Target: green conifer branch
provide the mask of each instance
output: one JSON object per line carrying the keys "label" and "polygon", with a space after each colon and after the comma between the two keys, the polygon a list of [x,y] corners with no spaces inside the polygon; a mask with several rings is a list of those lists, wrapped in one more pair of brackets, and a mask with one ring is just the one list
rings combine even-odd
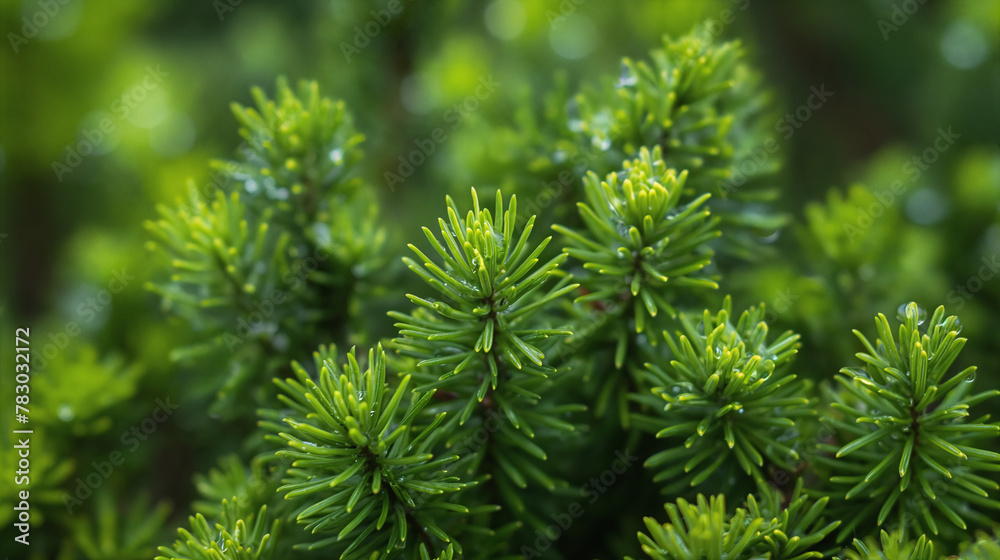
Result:
{"label": "green conifer branch", "polygon": [[274,541],[277,537],[280,524],[276,518],[269,526],[266,506],[262,506],[258,513],[243,517],[238,515],[234,497],[233,501],[223,500],[222,512],[217,523],[211,526],[203,515],[198,514],[189,518],[191,531],[182,528],[178,530],[178,538],[172,547],[162,546],[159,550],[161,554],[155,560],[271,560],[274,556]]}
{"label": "green conifer branch", "polygon": [[883,530],[877,540],[874,536],[863,539],[854,539],[853,544],[854,550],[847,549],[841,559],[846,560],[937,560],[942,557],[935,553],[935,545],[923,534],[914,541],[905,540],[901,533],[890,534]]}
{"label": "green conifer branch", "polygon": [[[364,137],[356,132],[343,103],[321,96],[316,82],[302,82],[296,93],[279,77],[275,101],[255,87],[256,109],[233,104],[245,141],[239,162],[214,162],[222,183],[200,192],[192,185],[187,205],[159,207],[160,219],[145,223],[154,240],[150,246],[169,255],[170,280],[147,285],[163,297],[164,307],[180,314],[203,334],[201,342],[175,350],[172,357],[180,361],[234,356],[227,378],[219,380],[215,412],[234,417],[269,397],[253,385],[284,368],[295,357],[324,341],[346,339],[345,329],[358,324],[359,308],[351,299],[365,293],[373,276],[383,263],[380,253],[386,235],[376,224],[377,206],[371,194],[362,190],[351,168],[363,156],[359,146]],[[356,220],[358,215],[368,216],[368,221]]]}
{"label": "green conifer branch", "polygon": [[334,349],[321,349],[315,356],[318,378],[315,382],[301,365],[293,364],[294,378],[275,381],[282,391],[279,397],[287,409],[263,411],[262,426],[278,434],[287,447],[276,454],[293,461],[277,491],[298,502],[293,516],[310,533],[322,535],[303,548],[313,549],[336,545],[343,560],[366,558],[401,548],[417,551],[421,542],[443,550],[453,539],[441,526],[440,512],[469,513],[467,507],[447,501],[446,496],[471,485],[446,474],[444,468],[458,456],[433,457],[429,436],[445,417],[440,413],[427,425],[418,425],[418,417],[435,392],[409,393],[410,376],[404,377],[397,388],[388,389],[384,353],[380,347],[369,352],[367,369],[362,370],[353,350],[347,354],[347,365],[339,368],[333,361]]}
{"label": "green conifer branch", "polygon": [[654,481],[666,484],[664,492],[675,493],[686,485],[697,486],[719,470],[731,476],[736,473],[734,466],[758,482],[763,480],[765,463],[791,469],[791,462],[798,459],[799,421],[815,414],[812,399],[807,396],[808,385],[800,381],[784,367],[797,352],[799,336],[789,331],[769,341],[764,306],[748,308],[733,324],[731,301],[727,296],[720,311],[714,316],[706,310],[697,325],[694,318],[681,314],[680,321],[684,331],[674,335],[664,332],[673,357],[668,367],[653,363],[646,364],[646,381],[653,389],[650,395],[635,395],[634,400],[662,409],[661,415],[635,415],[635,425],[657,432],[657,438],[666,438],[667,448],[651,456],[645,466],[659,469]]}
{"label": "green conifer branch", "polygon": [[439,219],[440,237],[423,228],[436,259],[410,244],[419,261],[405,257],[403,261],[444,300],[408,295],[419,307],[409,315],[391,311],[402,336],[393,342],[402,354],[417,359],[414,375],[421,389],[437,388],[445,397],[433,408],[449,412],[450,418],[441,431],[445,447],[457,446],[467,452],[458,466],[468,474],[478,473],[484,459],[496,464],[498,476],[492,480],[501,495],[518,513],[528,511],[518,491],[531,480],[549,489],[562,484],[533,463],[546,460],[546,451],[535,442],[537,436],[574,430],[573,424],[557,418],[566,413],[583,410],[579,405],[559,403],[543,398],[553,387],[554,368],[545,361],[545,353],[552,345],[554,338],[571,334],[566,329],[554,328],[551,310],[560,298],[579,287],[557,269],[567,256],[563,253],[543,262],[543,253],[551,238],[534,245],[528,242],[536,219],[530,216],[519,232],[516,197],[512,197],[505,211],[501,192],[496,193],[494,212],[479,206],[478,195],[472,190],[473,209],[463,219],[455,202],[448,197],[448,220]]}
{"label": "green conifer branch", "polygon": [[905,538],[912,533],[955,536],[954,527],[966,531],[970,523],[985,526],[992,521],[992,515],[979,510],[1000,510],[1000,502],[989,494],[1000,488],[996,482],[981,475],[982,471],[1000,470],[1000,454],[979,447],[977,443],[1000,434],[1000,425],[988,422],[990,414],[968,420],[969,409],[1000,394],[994,390],[970,394],[976,369],[973,365],[955,374],[947,373],[967,340],[959,336],[961,324],[956,316],[946,317],[944,307],[938,307],[930,317],[913,302],[900,309],[898,337],[894,335],[888,319],[881,313],[875,320],[878,337],[874,343],[855,330],[865,350],[856,355],[866,366],[843,368],[837,380],[841,389],[829,395],[839,416],[825,420],[838,432],[841,446],[824,445],[824,450],[836,452],[836,459],[820,458],[834,472],[830,482],[841,488],[833,495],[848,502],[851,513],[841,534],[867,522],[899,524]]}
{"label": "green conifer branch", "polygon": [[[588,273],[579,279],[589,293],[577,298],[577,302],[630,300],[632,312],[625,315],[634,321],[634,332],[642,333],[648,320],[654,319],[661,310],[672,316],[677,313],[670,301],[677,297],[675,288],[701,287],[717,289],[718,284],[700,272],[711,262],[711,251],[705,248],[706,243],[719,235],[709,211],[703,206],[709,197],[705,195],[685,204],[679,203],[688,173],[666,168],[660,147],[651,152],[643,147],[638,158],[624,163],[623,171],[609,174],[603,182],[592,172],[584,180],[588,202],[577,204],[587,232],[580,232],[557,224],[553,229],[565,237],[568,245],[565,252],[583,265]],[[616,357],[616,365],[621,368],[621,359]]]}
{"label": "green conifer branch", "polygon": [[759,500],[752,495],[747,498],[746,508],[752,517],[774,520],[775,529],[772,533],[765,535],[758,549],[765,551],[769,560],[805,560],[809,558],[822,558],[831,556],[830,551],[819,550],[837,527],[841,524],[841,520],[828,520],[826,508],[830,498],[810,499],[804,490],[804,478],[798,478],[791,494],[787,496],[776,488],[762,484]]}
{"label": "green conifer branch", "polygon": [[732,516],[727,513],[724,494],[706,498],[699,493],[694,504],[679,498],[675,504],[669,503],[664,505],[669,521],[662,525],[650,516],[643,519],[649,535],[639,532],[639,539],[644,553],[652,560],[721,560],[731,558],[751,558],[753,548],[775,529],[763,518],[753,518],[744,508],[737,508]]}
{"label": "green conifer branch", "polygon": [[216,169],[230,174],[244,185],[244,189],[277,210],[279,216],[288,215],[290,222],[307,228],[321,212],[330,210],[334,203],[348,201],[358,192],[361,182],[349,173],[363,155],[359,147],[365,137],[356,131],[344,102],[321,96],[317,82],[300,81],[297,91],[293,91],[283,77],[278,77],[275,99],[271,99],[258,87],[251,90],[257,108],[233,104],[232,111],[241,125],[240,134],[247,143],[240,162],[215,162]]}

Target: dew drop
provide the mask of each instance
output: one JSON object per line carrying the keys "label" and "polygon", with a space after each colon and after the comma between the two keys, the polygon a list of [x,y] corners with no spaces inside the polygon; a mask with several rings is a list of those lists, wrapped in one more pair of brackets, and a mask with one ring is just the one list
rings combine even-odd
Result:
{"label": "dew drop", "polygon": [[634,86],[638,81],[636,76],[632,72],[628,65],[623,62],[621,65],[621,74],[617,86],[619,88],[624,88]]}
{"label": "dew drop", "polygon": [[956,334],[961,332],[962,328],[962,324],[961,320],[957,317],[954,318],[954,323],[952,329]]}
{"label": "dew drop", "polygon": [[593,136],[591,142],[592,146],[596,149],[600,151],[606,151],[611,148],[612,143],[610,139],[606,138],[601,138],[597,136]]}
{"label": "dew drop", "polygon": [[772,244],[778,240],[782,232],[783,231],[779,228],[773,231],[759,237],[759,242],[763,244]]}
{"label": "dew drop", "polygon": [[976,373],[974,370],[965,380],[966,383],[971,383],[975,381],[976,377]]}
{"label": "dew drop", "polygon": [[567,115],[570,119],[574,119],[578,118],[579,114],[579,107],[576,99],[570,99],[566,104],[566,111]]}
{"label": "dew drop", "polygon": [[[897,309],[897,319],[902,322],[905,322],[907,318],[907,308],[912,302],[908,302],[900,305]],[[924,323],[926,319],[926,310],[917,304],[916,309],[917,324],[920,325]]]}

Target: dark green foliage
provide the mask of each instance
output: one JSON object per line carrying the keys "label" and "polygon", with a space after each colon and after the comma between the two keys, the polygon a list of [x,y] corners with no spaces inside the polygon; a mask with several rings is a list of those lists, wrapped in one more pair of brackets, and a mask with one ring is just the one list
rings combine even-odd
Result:
{"label": "dark green foliage", "polygon": [[[703,276],[702,269],[710,263],[711,252],[705,249],[706,243],[718,235],[715,221],[703,205],[710,195],[703,195],[685,204],[679,204],[688,173],[666,168],[659,146],[651,152],[643,147],[637,160],[625,161],[623,171],[609,174],[603,181],[591,171],[584,181],[588,203],[579,203],[580,215],[587,229],[585,234],[559,225],[553,228],[565,236],[569,247],[566,251],[590,273],[580,279],[588,294],[578,298],[577,302],[631,301],[634,332],[642,333],[647,321],[662,311],[671,316],[677,315],[672,303],[679,291],[696,287],[718,288],[717,283]],[[620,368],[624,357],[617,354],[616,363]]]}
{"label": "dark green foliage", "polygon": [[569,97],[557,89],[546,101],[544,123],[532,115],[522,113],[518,142],[536,141],[528,168],[566,184],[560,172],[570,170],[578,176],[585,176],[588,170],[602,176],[619,168],[621,162],[640,156],[641,149],[661,148],[665,167],[689,173],[684,186],[685,199],[691,200],[705,194],[713,194],[712,212],[722,218],[725,251],[747,258],[762,251],[756,236],[779,228],[787,221],[765,205],[776,198],[779,191],[766,183],[778,167],[779,157],[770,155],[760,162],[759,154],[764,152],[766,126],[770,126],[770,102],[759,86],[759,77],[742,62],[742,47],[736,42],[715,43],[705,28],[692,33],[675,39],[665,37],[662,48],[652,50],[648,61],[623,60],[620,77],[615,81],[607,80]]}
{"label": "dark green foliage", "polygon": [[[444,374],[432,386],[451,388],[448,378],[462,374],[473,362],[480,362],[466,375],[456,381],[460,383],[469,378],[485,364],[487,372],[476,377],[475,402],[482,402],[489,390],[498,387],[501,358],[508,367],[526,374],[543,377],[556,371],[543,363],[545,356],[534,344],[551,336],[571,334],[566,330],[530,328],[537,314],[546,304],[578,287],[568,284],[566,277],[546,291],[541,291],[566,255],[560,255],[539,265],[544,250],[552,238],[547,238],[535,247],[527,243],[534,224],[534,217],[529,218],[522,231],[517,233],[516,198],[512,197],[509,209],[505,213],[501,193],[497,191],[495,213],[480,208],[477,194],[472,190],[473,207],[462,221],[460,209],[448,198],[448,221],[438,219],[443,243],[427,227],[422,230],[442,263],[443,268],[413,245],[409,246],[423,263],[403,258],[409,268],[448,301],[409,295],[409,299],[423,309],[409,316],[392,312],[403,337],[395,342],[408,354],[421,359],[417,366],[444,366]],[[462,419],[467,418],[474,402],[470,400]]]}
{"label": "dark green foliage", "polygon": [[160,547],[160,555],[156,560],[270,560],[274,558],[275,540],[278,536],[279,522],[276,518],[269,526],[266,506],[262,506],[259,512],[243,517],[239,516],[235,498],[231,501],[223,501],[221,514],[217,523],[212,526],[201,513],[190,517],[191,532],[182,528],[178,530],[178,539],[172,547]]}
{"label": "dark green foliage", "polygon": [[[481,207],[475,188],[465,211],[448,196],[447,215],[423,231],[429,250],[407,245],[417,257],[402,259],[426,290],[407,296],[416,307],[408,313],[389,311],[399,330],[390,359],[402,375],[388,378],[381,346],[360,363],[352,350],[342,367],[325,343],[367,337],[365,309],[377,282],[385,283],[376,205],[352,173],[361,141],[341,103],[321,98],[315,85],[303,84],[296,94],[280,81],[274,102],[255,89],[256,109],[234,107],[246,141],[241,162],[215,165],[231,181],[204,201],[194,192],[189,207],[167,210],[149,228],[173,255],[171,281],[153,288],[209,340],[174,353],[190,363],[228,349],[230,373],[216,408],[237,416],[244,407],[265,403],[261,425],[282,448],[273,454],[252,438],[246,448],[258,454],[247,467],[234,457],[196,481],[203,497],[192,527],[167,554],[221,558],[334,552],[340,559],[504,559],[548,549],[525,528],[545,537],[575,470],[551,464],[555,453],[585,460],[587,451],[567,439],[584,428],[582,399],[594,400],[596,416],[615,406],[621,423],[589,426],[642,448],[654,482],[669,498],[666,525],[648,518],[638,544],[651,559],[803,560],[826,557],[868,523],[912,524],[882,552],[871,541],[855,540],[854,559],[936,554],[928,536],[909,541],[910,532],[939,536],[953,547],[973,525],[987,526],[997,484],[983,473],[997,469],[999,455],[973,445],[1000,432],[985,416],[966,424],[967,409],[997,393],[967,394],[974,367],[950,378],[944,374],[964,344],[957,321],[939,309],[922,332],[916,307],[907,308],[898,349],[882,315],[877,323],[880,338],[859,356],[868,369],[847,368],[825,395],[839,413],[818,429],[814,386],[791,372],[801,337],[790,330],[774,337],[763,303],[734,316],[728,294],[718,312],[701,311],[698,300],[725,283],[737,257],[763,254],[757,237],[785,222],[765,204],[774,194],[764,183],[776,162],[740,165],[763,141],[760,125],[766,102],[733,43],[715,45],[693,34],[653,51],[650,63],[625,61],[618,85],[582,92],[567,103],[550,96],[546,114],[566,114],[536,129],[532,139],[556,151],[548,164],[537,157],[527,169],[538,176],[581,177],[584,190],[575,216],[554,227],[564,247],[531,240],[537,216],[518,216],[518,199],[496,192],[492,208]],[[869,264],[849,240],[830,233],[842,220],[814,209],[809,217],[811,251],[835,259],[828,275]],[[260,294],[281,293],[284,302],[234,338],[232,326],[259,308]],[[757,487],[743,508],[727,511],[724,496]],[[676,497],[704,485],[724,492],[692,503]],[[278,373],[280,409],[259,380]],[[287,363],[319,345],[312,368]],[[295,529],[265,534],[269,517]],[[531,492],[546,493],[546,508],[536,507]],[[788,493],[768,484],[788,475]],[[215,541],[205,517],[219,519]],[[850,211],[834,199],[836,216]],[[301,274],[304,258],[318,265]],[[531,157],[531,141],[517,157]]]}
{"label": "dark green foliage", "polygon": [[[267,209],[259,216],[248,215],[248,209],[239,191],[227,195],[218,190],[210,201],[199,200],[196,192],[192,191],[192,208],[177,210],[160,207],[161,221],[146,223],[163,247],[171,252],[173,272],[170,284],[161,287],[149,286],[165,297],[165,306],[176,307],[196,324],[224,328],[230,325],[231,312],[220,317],[210,311],[216,309],[240,311],[252,309],[251,302],[256,293],[266,293],[280,285],[281,278],[289,269],[287,249],[291,239],[289,233],[271,232],[270,225],[273,212]],[[266,268],[257,265],[262,262],[270,263]],[[226,340],[220,340],[219,345],[225,345]]]}
{"label": "dark green foliage", "polygon": [[981,532],[977,532],[976,537],[974,541],[963,546],[958,556],[959,560],[987,560],[1000,558],[1000,541],[995,535],[991,535]]}
{"label": "dark green foliage", "polygon": [[[622,425],[629,426],[627,395],[637,382],[633,379],[638,350],[646,345],[656,345],[657,333],[677,313],[674,307],[681,296],[696,288],[717,288],[718,284],[702,271],[711,261],[712,252],[706,244],[719,235],[716,221],[705,207],[708,193],[686,203],[680,203],[688,173],[666,168],[659,146],[651,151],[641,148],[638,159],[623,162],[623,171],[611,173],[603,180],[591,171],[584,180],[587,202],[577,203],[586,230],[576,230],[556,224],[553,229],[561,234],[568,246],[565,251],[583,267],[578,273],[585,292],[575,300],[597,314],[580,314],[577,323],[586,334],[590,345],[614,348],[613,359],[616,370],[626,370],[626,376],[614,371],[598,371],[595,376],[603,380],[595,411],[600,417],[610,402],[616,402]],[[604,325],[595,330],[589,325],[598,321]]]}
{"label": "dark green foliage", "polygon": [[[928,3],[902,27],[886,3],[845,3],[837,9],[733,1],[629,3],[501,0],[388,5],[338,0],[316,4],[212,2],[220,26],[171,5],[129,7],[88,18],[71,2],[44,31],[27,3],[0,11],[40,29],[28,44],[11,33],[16,64],[64,48],[72,67],[25,71],[61,87],[4,89],[17,111],[14,141],[0,142],[0,174],[17,186],[0,206],[15,222],[0,233],[0,251],[16,259],[0,283],[17,288],[0,317],[32,328],[30,394],[0,382],[0,401],[23,399],[30,411],[31,456],[0,453],[4,472],[30,467],[31,481],[0,487],[0,518],[7,531],[29,514],[32,543],[24,560],[135,559],[177,559],[519,560],[640,557],[675,560],[999,560],[1000,426],[993,417],[997,383],[1000,162],[987,78],[995,73],[1000,21],[991,2]],[[899,329],[878,315],[875,339],[848,332],[904,300],[946,301],[974,336],[965,341],[957,318],[904,306]],[[249,90],[245,85],[282,71],[318,79]],[[64,91],[38,127],[33,109],[47,99],[18,91]],[[136,216],[149,217],[147,253],[133,235]],[[106,48],[135,27],[142,48]],[[3,448],[26,448],[4,423]],[[239,136],[221,113],[232,98]],[[870,33],[841,33],[859,21],[874,22]],[[760,77],[781,89],[778,107]],[[175,37],[198,38],[197,48],[181,48]],[[747,36],[755,69],[735,36]],[[862,364],[836,372],[858,350]]]}
{"label": "dark green foliage", "polygon": [[746,508],[736,508],[731,516],[726,508],[724,495],[713,496],[707,500],[701,493],[693,504],[679,498],[676,504],[665,504],[669,521],[661,525],[651,517],[644,518],[649,535],[640,533],[639,538],[643,551],[654,560],[724,560],[728,559],[793,560],[828,557],[827,553],[817,550],[817,546],[837,527],[839,521],[828,522],[823,516],[827,500],[810,501],[803,492],[801,481],[787,499],[776,489],[761,485],[760,501],[752,495],[747,497]]}
{"label": "dark green foliage", "polygon": [[86,517],[67,517],[67,521],[71,528],[76,546],[83,557],[89,560],[102,560],[108,558],[114,558],[124,560],[147,560],[154,553],[158,530],[168,519],[171,507],[166,503],[161,502],[152,507],[149,495],[141,494],[126,512],[118,512],[115,501],[117,497],[110,493],[96,495],[93,514]]}
{"label": "dark green foliage", "polygon": [[883,529],[880,534],[880,539],[876,541],[875,537],[869,537],[864,540],[854,539],[853,544],[855,550],[847,550],[843,556],[843,560],[938,560],[939,556],[935,554],[934,544],[923,535],[914,541],[905,541],[900,533],[887,534]]}
{"label": "dark green foliage", "polygon": [[358,147],[364,140],[364,136],[356,131],[342,101],[321,96],[317,82],[300,82],[297,92],[290,89],[285,78],[278,78],[275,99],[269,99],[260,88],[253,88],[252,93],[257,109],[233,103],[232,110],[241,125],[240,134],[245,140],[240,162],[216,162],[216,168],[230,174],[244,185],[244,189],[301,227],[309,227],[319,214],[352,199],[360,185],[360,180],[350,175],[350,171],[363,155]]}
{"label": "dark green foliage", "polygon": [[764,462],[786,468],[800,456],[793,447],[799,436],[797,429],[803,419],[816,414],[806,393],[808,386],[789,373],[786,365],[797,352],[799,335],[787,331],[769,342],[764,306],[749,308],[733,324],[731,302],[727,297],[720,312],[713,315],[706,310],[697,324],[691,316],[680,315],[683,332],[664,333],[673,356],[668,366],[649,362],[645,376],[654,396],[639,395],[639,401],[663,408],[663,413],[655,416],[638,416],[636,422],[645,428],[657,431],[657,438],[666,438],[666,448],[648,459],[645,466],[659,470],[653,480],[666,485],[664,491],[672,494],[687,485],[697,486],[725,466],[723,481],[737,473],[734,466],[757,481],[764,480]]}
{"label": "dark green foliage", "polygon": [[764,536],[759,548],[767,553],[770,560],[801,560],[825,557],[829,554],[816,549],[840,524],[840,520],[830,521],[824,514],[829,499],[810,500],[803,490],[804,486],[803,478],[798,478],[791,496],[786,496],[776,488],[762,486],[759,500],[752,495],[748,497],[746,507],[751,516],[766,519],[773,519],[774,532]]}
{"label": "dark green foliage", "polygon": [[[289,409],[265,412],[263,426],[279,434],[289,447],[276,454],[292,461],[278,492],[297,501],[295,517],[310,533],[333,535],[311,542],[306,548],[313,549],[338,544],[343,560],[366,558],[373,554],[386,554],[398,548],[416,552],[421,533],[450,543],[451,538],[438,524],[434,511],[468,513],[468,508],[445,501],[444,496],[468,486],[447,475],[443,469],[458,456],[436,458],[430,453],[429,436],[444,417],[440,414],[429,424],[418,427],[413,422],[435,392],[408,394],[409,375],[394,390],[387,387],[384,353],[380,347],[369,352],[367,368],[362,371],[353,350],[347,354],[347,365],[338,368],[334,362],[335,349],[321,349],[315,356],[318,379],[315,383],[301,365],[292,365],[297,378],[277,382],[283,393],[278,397]],[[409,404],[403,409],[404,397]]]}
{"label": "dark green foliage", "polygon": [[204,335],[198,343],[173,351],[174,360],[185,361],[237,358],[229,363],[229,376],[219,390],[215,411],[231,417],[248,411],[247,402],[265,403],[269,397],[263,381],[320,342],[344,337],[347,325],[356,325],[361,314],[350,298],[367,292],[369,276],[384,264],[379,254],[385,234],[376,227],[377,207],[369,194],[358,190],[359,180],[351,175],[351,167],[363,156],[358,145],[364,138],[354,130],[343,103],[320,96],[316,82],[302,82],[297,93],[279,78],[275,100],[268,99],[259,88],[253,91],[257,109],[233,105],[244,139],[241,163],[216,163],[215,182],[200,191],[191,184],[189,199],[178,208],[159,206],[160,219],[145,223],[155,240],[151,247],[167,253],[172,271],[169,282],[148,285],[163,297],[163,306],[183,316]]}
{"label": "dark green foliage", "polygon": [[695,504],[678,498],[676,505],[668,503],[665,507],[669,521],[661,525],[654,518],[648,517],[644,519],[649,535],[639,532],[639,538],[644,553],[653,560],[721,560],[732,558],[750,557],[751,550],[772,530],[763,518],[752,518],[745,509],[737,507],[732,517],[727,513],[724,495],[713,496],[708,499],[699,494]]}
{"label": "dark green foliage", "polygon": [[929,318],[914,302],[900,308],[898,337],[894,336],[888,319],[881,313],[875,321],[879,337],[873,344],[858,331],[854,331],[867,351],[856,354],[866,364],[865,368],[845,367],[837,379],[842,389],[831,396],[839,417],[826,419],[839,435],[841,447],[825,445],[831,451],[836,451],[837,461],[827,460],[835,476],[830,480],[846,489],[841,496],[853,506],[844,530],[848,531],[866,522],[900,524],[904,538],[914,533],[954,535],[954,527],[967,530],[967,520],[988,525],[1000,503],[989,495],[1000,487],[983,473],[1000,469],[1000,454],[980,448],[977,443],[1000,434],[1000,426],[988,423],[989,415],[968,419],[968,409],[997,395],[999,391],[970,392],[976,369],[973,365],[956,374],[947,373],[967,340],[959,336],[961,324],[956,316],[946,317],[944,308],[939,306]]}
{"label": "dark green foliage", "polygon": [[259,457],[253,458],[248,466],[238,455],[232,454],[220,459],[218,468],[210,469],[208,473],[195,475],[194,483],[202,498],[192,504],[193,510],[210,518],[220,515],[222,501],[234,497],[234,501],[243,513],[251,513],[267,503],[277,490],[280,482],[278,476],[268,476],[264,458]]}
{"label": "dark green foliage", "polygon": [[411,244],[420,262],[405,258],[406,265],[443,299],[408,295],[419,307],[408,315],[392,312],[402,335],[393,342],[403,355],[417,359],[414,375],[421,390],[438,389],[441,402],[432,408],[449,416],[435,440],[463,455],[455,470],[470,478],[484,469],[483,461],[495,467],[493,480],[503,500],[521,515],[528,509],[517,489],[526,487],[529,480],[551,490],[562,483],[544,472],[535,462],[547,460],[547,453],[538,443],[575,430],[562,416],[586,408],[554,400],[550,397],[561,377],[544,357],[556,337],[571,333],[556,326],[559,317],[551,311],[559,299],[579,286],[556,268],[567,256],[562,254],[543,262],[543,253],[551,238],[546,238],[537,245],[528,242],[536,217],[531,216],[519,227],[516,197],[512,197],[505,211],[501,193],[497,191],[494,212],[480,207],[476,191],[472,191],[473,207],[462,221],[460,208],[449,198],[447,220],[439,218],[440,240],[428,227],[423,230],[436,258],[431,258]]}

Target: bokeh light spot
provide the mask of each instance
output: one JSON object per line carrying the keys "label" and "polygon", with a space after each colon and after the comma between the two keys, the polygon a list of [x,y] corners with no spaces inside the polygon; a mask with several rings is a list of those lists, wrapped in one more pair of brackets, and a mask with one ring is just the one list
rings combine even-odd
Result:
{"label": "bokeh light spot", "polygon": [[935,189],[929,188],[923,188],[913,193],[907,200],[905,206],[906,215],[915,223],[922,225],[931,225],[939,222],[946,217],[949,207],[949,203],[948,199]]}
{"label": "bokeh light spot", "polygon": [[580,59],[588,55],[596,48],[598,40],[598,29],[590,18],[572,13],[561,20],[554,21],[550,34],[550,42],[553,49],[559,56],[568,59]]}
{"label": "bokeh light spot", "polygon": [[959,19],[952,22],[942,35],[940,43],[941,54],[948,63],[960,69],[971,69],[980,65],[986,59],[989,49],[988,43],[981,30],[964,19]]}
{"label": "bokeh light spot", "polygon": [[486,26],[490,33],[501,40],[511,40],[517,37],[524,30],[526,18],[526,12],[520,0],[495,0],[487,6],[484,16]]}

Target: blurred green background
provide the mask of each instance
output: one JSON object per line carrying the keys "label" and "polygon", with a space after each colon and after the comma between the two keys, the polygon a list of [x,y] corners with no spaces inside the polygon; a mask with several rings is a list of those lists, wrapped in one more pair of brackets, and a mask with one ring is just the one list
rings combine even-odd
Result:
{"label": "blurred green background", "polygon": [[[33,346],[54,348],[34,362],[32,421],[42,428],[33,444],[33,504],[45,518],[33,521],[38,554],[97,558],[85,535],[105,535],[94,520],[128,508],[142,495],[173,504],[173,516],[180,520],[194,494],[191,476],[212,466],[217,456],[237,445],[206,415],[203,401],[182,399],[200,379],[169,359],[170,350],[195,338],[183,323],[163,313],[144,284],[163,272],[152,267],[142,223],[186,191],[188,181],[209,182],[209,159],[232,156],[240,141],[229,103],[249,104],[253,84],[271,92],[277,75],[318,80],[325,94],[345,100],[366,140],[361,175],[380,200],[391,253],[402,255],[406,241],[443,208],[443,194],[499,186],[508,158],[502,141],[518,103],[538,103],[563,71],[570,89],[618,76],[620,57],[643,58],[665,33],[679,35],[705,20],[717,37],[742,41],[780,110],[774,133],[784,163],[780,209],[793,216],[794,225],[766,236],[783,257],[745,264],[722,285],[744,303],[763,301],[777,312],[777,324],[803,332],[805,347],[798,367],[813,379],[828,379],[858,351],[849,329],[871,330],[871,316],[913,299],[930,309],[942,303],[961,317],[971,344],[958,365],[978,364],[985,387],[1000,386],[1000,277],[983,265],[1000,259],[1000,2],[973,0],[940,1],[764,2],[751,0],[602,2],[597,0],[457,2],[402,2],[402,12],[383,25],[371,12],[385,9],[389,2],[339,0],[320,2],[203,1],[154,3],[28,0],[3,2],[0,13],[7,44],[0,47],[0,251],[3,293],[3,488],[1,492],[4,551],[10,541],[9,424],[11,353],[8,335],[15,326],[31,326]],[[121,444],[119,435],[144,418],[167,396],[181,406],[95,493],[103,497],[68,513],[62,496]],[[388,185],[385,175],[439,127],[448,135],[402,184]],[[833,242],[896,182],[903,189],[854,243]],[[931,163],[914,163],[944,130],[958,135]],[[154,544],[168,543],[175,527],[169,521],[150,530]],[[456,110],[485,80],[495,82],[471,109]],[[818,107],[807,108],[813,87],[833,93]],[[140,531],[119,519],[118,536]],[[518,192],[530,193],[536,185],[518,185]],[[401,290],[388,305],[405,301]]]}

